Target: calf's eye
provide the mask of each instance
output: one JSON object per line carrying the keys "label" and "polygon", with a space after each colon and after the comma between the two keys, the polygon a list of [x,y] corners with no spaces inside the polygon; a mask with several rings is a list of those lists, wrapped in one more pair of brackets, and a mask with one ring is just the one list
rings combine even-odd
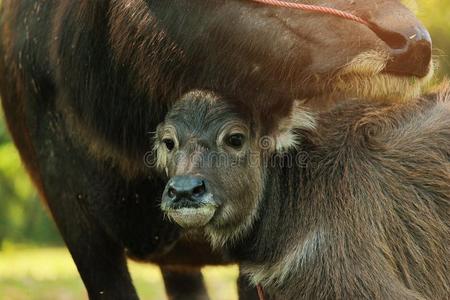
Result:
{"label": "calf's eye", "polygon": [[164,143],[168,151],[172,151],[175,147],[175,141],[173,139],[165,138],[167,139],[163,139],[163,143]]}
{"label": "calf's eye", "polygon": [[232,134],[227,137],[225,142],[226,142],[227,145],[233,148],[238,149],[242,147],[244,143],[245,139],[245,137],[243,134],[237,133],[239,134]]}

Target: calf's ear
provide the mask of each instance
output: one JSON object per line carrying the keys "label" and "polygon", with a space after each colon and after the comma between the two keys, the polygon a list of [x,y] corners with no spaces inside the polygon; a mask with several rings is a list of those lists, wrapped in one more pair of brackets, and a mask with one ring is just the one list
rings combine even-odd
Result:
{"label": "calf's ear", "polygon": [[315,114],[308,110],[307,106],[304,106],[302,101],[296,100],[298,101],[294,101],[290,114],[286,117],[280,120],[276,129],[275,130],[274,135],[275,150],[278,152],[284,152],[297,147],[299,143],[300,137],[295,133],[295,129],[312,130],[316,127],[316,123]]}
{"label": "calf's ear", "polygon": [[155,156],[156,160],[154,165],[158,171],[165,171],[167,175],[167,169],[168,157],[167,152],[164,147],[165,147],[163,141],[162,143],[161,129],[163,125],[164,124],[159,124],[161,125],[158,125],[153,137],[153,154],[157,154]]}

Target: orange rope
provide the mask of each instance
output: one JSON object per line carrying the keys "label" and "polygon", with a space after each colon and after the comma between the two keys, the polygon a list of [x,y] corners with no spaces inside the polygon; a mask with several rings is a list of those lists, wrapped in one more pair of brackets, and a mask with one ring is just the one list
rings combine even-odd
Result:
{"label": "orange rope", "polygon": [[370,27],[372,25],[367,21],[350,13],[335,9],[322,6],[302,4],[298,3],[295,3],[283,0],[250,0],[256,2],[263,4],[282,7],[289,8],[298,9],[306,11],[319,13],[331,15],[339,17],[360,23]]}

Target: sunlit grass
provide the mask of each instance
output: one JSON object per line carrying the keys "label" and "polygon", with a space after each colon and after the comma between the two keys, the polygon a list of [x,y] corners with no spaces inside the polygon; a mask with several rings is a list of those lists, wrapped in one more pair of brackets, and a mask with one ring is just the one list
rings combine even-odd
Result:
{"label": "sunlit grass", "polygon": [[[63,248],[28,248],[7,246],[0,254],[0,299],[9,300],[70,300],[87,299],[86,293],[73,262],[67,250]],[[152,265],[130,262],[129,266],[136,287],[142,300],[166,299],[161,275],[158,268]],[[209,267],[204,270],[204,274],[209,293],[212,299],[223,300],[237,299],[236,283],[237,267]]]}

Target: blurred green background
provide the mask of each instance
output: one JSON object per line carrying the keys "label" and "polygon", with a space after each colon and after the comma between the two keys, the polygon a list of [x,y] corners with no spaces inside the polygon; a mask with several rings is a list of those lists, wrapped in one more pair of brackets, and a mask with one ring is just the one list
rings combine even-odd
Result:
{"label": "blurred green background", "polygon": [[[49,217],[22,167],[20,159],[10,139],[4,123],[3,113],[0,111],[0,299],[79,299],[85,297],[84,290],[68,254],[61,246],[64,246],[55,227]],[[434,55],[438,63],[437,78],[442,78],[450,73],[450,60],[448,56],[450,52],[450,0],[429,0],[413,1],[405,0],[416,12],[431,32],[434,43]],[[139,290],[143,299],[161,299],[163,295],[163,289],[157,268],[147,266],[139,266],[132,264],[132,272]],[[233,284],[236,274],[236,268],[207,269],[208,285],[215,299],[222,299],[223,294],[217,291],[224,290],[229,291],[223,299],[235,298],[236,293]]]}

